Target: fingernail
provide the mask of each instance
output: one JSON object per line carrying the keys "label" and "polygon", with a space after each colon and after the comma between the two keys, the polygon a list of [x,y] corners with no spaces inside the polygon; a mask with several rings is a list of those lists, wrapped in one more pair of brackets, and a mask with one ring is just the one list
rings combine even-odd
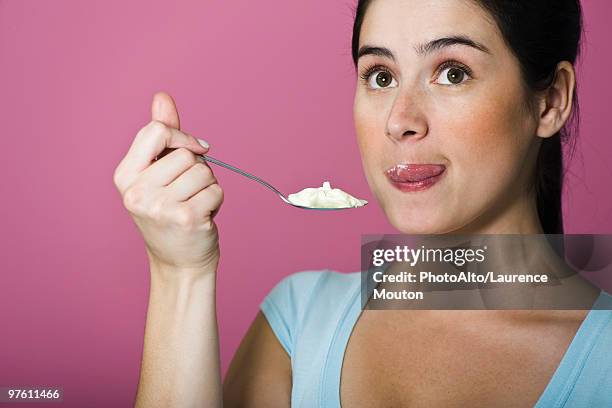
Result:
{"label": "fingernail", "polygon": [[196,139],[201,146],[205,148],[209,148],[210,147],[209,144],[205,141],[201,139]]}

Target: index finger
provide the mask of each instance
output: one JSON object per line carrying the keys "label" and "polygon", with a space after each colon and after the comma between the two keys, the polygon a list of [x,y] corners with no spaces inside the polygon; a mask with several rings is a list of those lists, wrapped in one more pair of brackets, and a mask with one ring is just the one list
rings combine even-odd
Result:
{"label": "index finger", "polygon": [[167,148],[178,148],[182,147],[188,149],[196,154],[205,154],[208,150],[208,145],[206,142],[173,128],[169,127],[158,121],[152,121],[147,125],[141,129],[135,138],[125,157],[118,166],[119,171],[127,178],[126,184],[129,184],[129,180],[133,180],[139,173],[151,165],[155,158],[159,155]]}

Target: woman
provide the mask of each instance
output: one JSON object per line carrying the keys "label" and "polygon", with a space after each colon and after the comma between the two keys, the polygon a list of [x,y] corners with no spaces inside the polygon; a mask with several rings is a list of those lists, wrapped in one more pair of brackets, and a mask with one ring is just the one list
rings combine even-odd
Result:
{"label": "woman", "polygon": [[[610,311],[523,312],[519,311],[361,311],[355,297],[359,284],[358,275],[322,271],[302,272],[283,279],[266,298],[240,346],[221,386],[215,304],[215,276],[219,258],[218,233],[214,220],[224,195],[210,168],[195,155],[208,152],[208,144],[180,131],[175,105],[167,94],[156,94],[153,104],[153,120],[137,134],[130,150],[115,171],[114,181],[144,238],[151,266],[151,287],[137,406],[301,406],[395,407],[404,406],[612,406],[610,357],[612,319]],[[562,179],[561,141],[576,105],[575,62],[579,48],[581,17],[577,0],[511,2],[502,0],[375,0],[358,2],[353,35],[353,56],[358,74],[353,115],[367,181],[391,223],[402,233],[514,233],[519,234],[562,233],[561,191]],[[609,295],[592,287],[592,302],[612,302]]]}

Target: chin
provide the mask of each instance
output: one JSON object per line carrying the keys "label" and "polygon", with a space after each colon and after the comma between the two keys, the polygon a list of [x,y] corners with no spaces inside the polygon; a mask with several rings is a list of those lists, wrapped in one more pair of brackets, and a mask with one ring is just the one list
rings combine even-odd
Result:
{"label": "chin", "polygon": [[371,177],[372,182],[370,186],[372,191],[390,224],[401,234],[443,234],[451,232],[461,226],[457,219],[457,211],[450,203],[454,200],[449,200],[449,196],[453,196],[453,192],[440,183],[425,191],[407,193],[400,192],[390,184],[386,177]]}
{"label": "chin", "polygon": [[445,213],[443,209],[434,208],[422,209],[412,209],[400,208],[395,205],[382,206],[385,213],[392,226],[397,229],[399,233],[406,234],[442,234],[453,230],[453,226],[441,215]]}

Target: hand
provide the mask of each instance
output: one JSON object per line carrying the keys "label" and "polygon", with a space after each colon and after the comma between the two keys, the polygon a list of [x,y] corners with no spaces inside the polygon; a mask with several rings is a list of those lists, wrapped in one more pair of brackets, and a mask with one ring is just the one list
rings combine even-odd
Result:
{"label": "hand", "polygon": [[179,116],[173,99],[167,93],[158,93],[153,97],[152,112],[152,121],[139,131],[127,153],[114,172],[114,183],[122,196],[124,205],[130,213],[144,238],[150,262],[162,269],[186,269],[198,274],[216,270],[219,256],[218,231],[213,219],[223,202],[223,192],[211,169],[198,155],[208,152],[208,144],[180,131]]}

